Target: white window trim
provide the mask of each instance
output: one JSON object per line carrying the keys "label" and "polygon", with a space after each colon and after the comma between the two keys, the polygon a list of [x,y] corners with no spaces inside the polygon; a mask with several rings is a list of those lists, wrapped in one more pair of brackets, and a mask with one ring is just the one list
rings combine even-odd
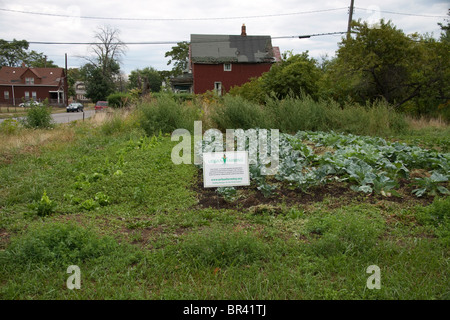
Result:
{"label": "white window trim", "polygon": [[32,98],[33,100],[37,100],[37,92],[33,91],[32,94]]}
{"label": "white window trim", "polygon": [[[231,70],[232,72],[232,64],[230,63],[224,63],[224,71],[230,72]],[[228,67],[229,65],[229,69]]]}
{"label": "white window trim", "polygon": [[28,84],[34,85],[34,77],[29,77],[25,78],[25,83]]}
{"label": "white window trim", "polygon": [[25,94],[25,99],[29,99],[30,97],[29,91],[25,91],[24,96]]}
{"label": "white window trim", "polygon": [[4,99],[9,99],[9,91],[4,91]]}

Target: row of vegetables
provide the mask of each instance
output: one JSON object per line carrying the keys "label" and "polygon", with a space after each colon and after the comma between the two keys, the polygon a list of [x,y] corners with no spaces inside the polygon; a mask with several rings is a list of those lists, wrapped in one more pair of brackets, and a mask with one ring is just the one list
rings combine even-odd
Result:
{"label": "row of vegetables", "polygon": [[[267,157],[260,156],[258,145],[243,139],[243,135],[256,137],[261,133],[271,138],[271,132],[255,129],[235,132],[235,142],[241,142],[240,149],[244,147],[242,141],[246,141],[245,148],[251,154],[257,154],[256,160],[250,163],[250,179],[267,198],[275,193],[276,189],[286,184],[306,192],[311,188],[334,181],[348,181],[352,190],[359,192],[380,194],[384,196],[401,196],[397,191],[400,179],[408,181],[413,186],[412,193],[418,197],[426,195],[446,195],[450,193],[447,188],[450,175],[450,153],[443,153],[397,142],[390,142],[382,138],[327,132],[300,131],[293,135],[280,133],[278,146],[279,164],[275,176],[269,176],[261,174],[261,170],[266,164]],[[201,151],[222,151],[226,146],[220,142],[203,140]],[[231,198],[236,193],[236,189],[232,187],[218,188],[217,192],[227,198]],[[420,173],[419,176],[411,177],[412,170]],[[267,147],[270,159],[271,146],[268,142]]]}

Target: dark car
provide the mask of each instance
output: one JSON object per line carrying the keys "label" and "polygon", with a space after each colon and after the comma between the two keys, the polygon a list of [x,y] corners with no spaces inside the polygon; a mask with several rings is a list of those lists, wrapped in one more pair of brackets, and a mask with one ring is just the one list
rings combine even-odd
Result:
{"label": "dark car", "polygon": [[81,112],[79,111],[83,112],[83,104],[79,103],[72,103],[68,105],[66,109],[68,113],[69,112]]}
{"label": "dark car", "polygon": [[96,103],[94,108],[96,112],[97,111],[102,110],[108,108],[108,102],[106,101],[97,101],[97,103]]}

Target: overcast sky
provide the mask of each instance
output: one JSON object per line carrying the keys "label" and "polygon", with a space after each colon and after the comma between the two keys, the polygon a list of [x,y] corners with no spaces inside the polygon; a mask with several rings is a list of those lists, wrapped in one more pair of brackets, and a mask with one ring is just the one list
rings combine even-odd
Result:
{"label": "overcast sky", "polygon": [[[240,34],[242,24],[245,23],[248,35],[269,35],[273,37],[272,44],[280,47],[281,53],[291,49],[294,54],[308,50],[310,55],[318,59],[323,55],[334,56],[341,35],[332,35],[312,37],[308,39],[299,39],[293,36],[347,31],[349,0],[342,1],[280,0],[230,0],[226,1],[204,0],[175,0],[153,1],[127,0],[123,1],[81,0],[76,1],[70,0],[0,0],[0,39],[9,40],[14,39],[32,41],[71,42],[85,42],[94,41],[94,32],[100,25],[109,25],[120,30],[120,39],[125,42],[142,42],[189,41],[191,34],[223,34],[236,35]],[[354,20],[360,19],[373,23],[382,18],[393,21],[394,25],[408,34],[415,32],[432,34],[437,38],[440,33],[438,22],[443,22],[450,6],[449,1],[435,0],[389,0],[377,1],[355,0]],[[153,67],[159,70],[171,70],[164,55],[175,44],[134,45],[130,44],[122,61],[122,70],[127,73],[138,68]],[[31,44],[30,49],[44,53],[59,66],[64,67],[64,54],[68,53],[68,68],[82,66],[86,61],[77,57],[89,55],[89,45],[53,45]],[[94,17],[104,19],[90,19]]]}

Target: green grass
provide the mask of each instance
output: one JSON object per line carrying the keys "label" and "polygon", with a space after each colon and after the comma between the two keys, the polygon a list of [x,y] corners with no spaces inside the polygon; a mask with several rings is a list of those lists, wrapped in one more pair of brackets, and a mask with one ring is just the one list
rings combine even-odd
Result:
{"label": "green grass", "polygon": [[[192,165],[174,165],[170,158],[172,147],[177,144],[164,135],[147,137],[134,121],[122,123],[116,122],[94,127],[87,122],[71,126],[76,133],[69,143],[60,141],[40,146],[38,151],[8,154],[8,162],[0,163],[0,299],[278,299],[450,299],[450,283],[448,275],[449,242],[448,222],[449,198],[436,198],[433,204],[425,207],[401,202],[379,201],[363,203],[357,199],[345,204],[327,199],[309,206],[281,206],[276,210],[234,210],[197,207],[197,194],[192,187],[196,182],[197,168]],[[81,290],[69,290],[66,286],[68,265],[79,265],[81,272]],[[370,290],[365,286],[369,275],[365,271],[372,264],[381,268],[381,290]],[[39,216],[33,206],[41,200],[44,191],[56,205],[49,216]]]}

